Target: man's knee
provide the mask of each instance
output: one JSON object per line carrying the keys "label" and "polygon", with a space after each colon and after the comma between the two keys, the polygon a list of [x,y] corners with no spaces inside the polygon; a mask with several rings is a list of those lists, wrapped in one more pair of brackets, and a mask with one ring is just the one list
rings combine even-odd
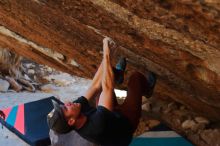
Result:
{"label": "man's knee", "polygon": [[130,80],[136,79],[134,80],[140,80],[144,78],[145,78],[143,74],[137,71],[136,71],[133,73],[132,74],[130,77]]}

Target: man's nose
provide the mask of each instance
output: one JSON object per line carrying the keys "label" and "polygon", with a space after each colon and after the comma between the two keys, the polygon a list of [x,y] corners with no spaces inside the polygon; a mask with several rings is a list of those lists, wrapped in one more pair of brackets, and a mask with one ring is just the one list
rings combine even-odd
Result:
{"label": "man's nose", "polygon": [[80,104],[78,103],[72,103],[77,106]]}
{"label": "man's nose", "polygon": [[69,106],[71,105],[71,102],[68,102],[64,105]]}

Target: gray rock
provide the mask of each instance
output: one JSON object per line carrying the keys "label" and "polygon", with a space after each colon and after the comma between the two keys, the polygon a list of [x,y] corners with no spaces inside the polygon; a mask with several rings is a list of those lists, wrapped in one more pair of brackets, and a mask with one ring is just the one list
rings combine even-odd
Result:
{"label": "gray rock", "polygon": [[152,128],[157,126],[161,123],[159,122],[161,121],[155,120],[151,119],[153,120],[148,120],[147,123],[148,127]]}
{"label": "gray rock", "polygon": [[206,126],[204,123],[198,123],[192,127],[192,131],[196,132],[204,130]]}
{"label": "gray rock", "polygon": [[5,77],[5,78],[9,83],[11,88],[17,92],[21,91],[22,87],[16,80],[15,82],[15,79],[8,76]]}
{"label": "gray rock", "polygon": [[30,81],[31,81],[30,77],[26,74],[24,74],[24,79]]}
{"label": "gray rock", "polygon": [[8,89],[10,85],[8,81],[0,79],[0,92],[4,92],[8,91]]}
{"label": "gray rock", "polygon": [[209,130],[204,130],[200,135],[200,137],[208,144],[206,145],[215,146],[220,146],[220,129],[207,129]]}
{"label": "gray rock", "polygon": [[196,124],[194,120],[186,120],[181,124],[183,125],[181,125],[183,129],[192,129],[190,130],[195,129]]}
{"label": "gray rock", "polygon": [[41,91],[48,93],[53,93],[51,92],[57,91],[58,88],[54,85],[52,84],[49,84],[41,86]]}
{"label": "gray rock", "polygon": [[35,68],[35,65],[31,63],[28,63],[24,65],[28,68]]}
{"label": "gray rock", "polygon": [[54,71],[53,70],[51,67],[47,67],[47,71],[50,72]]}
{"label": "gray rock", "polygon": [[35,70],[33,69],[29,69],[28,72],[28,74],[35,74]]}
{"label": "gray rock", "polygon": [[209,124],[209,120],[203,117],[196,117],[195,120],[197,123],[201,123],[207,125]]}

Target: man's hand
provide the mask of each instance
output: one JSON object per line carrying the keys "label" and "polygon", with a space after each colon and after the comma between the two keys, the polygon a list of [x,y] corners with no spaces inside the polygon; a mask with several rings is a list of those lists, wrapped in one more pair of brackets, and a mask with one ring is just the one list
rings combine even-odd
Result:
{"label": "man's hand", "polygon": [[109,37],[105,37],[103,40],[103,44],[106,45],[110,45],[115,46],[116,45],[114,41]]}
{"label": "man's hand", "polygon": [[106,54],[110,54],[111,56],[114,55],[116,49],[114,48],[116,48],[116,44],[111,38],[107,37],[106,36],[103,40],[103,53]]}
{"label": "man's hand", "polygon": [[0,117],[4,119],[5,121],[5,116],[4,112],[0,110]]}

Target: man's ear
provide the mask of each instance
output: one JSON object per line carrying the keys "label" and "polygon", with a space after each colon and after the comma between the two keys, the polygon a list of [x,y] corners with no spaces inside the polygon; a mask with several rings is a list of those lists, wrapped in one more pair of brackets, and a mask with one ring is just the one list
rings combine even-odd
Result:
{"label": "man's ear", "polygon": [[70,118],[68,121],[68,125],[73,126],[75,123],[75,119],[74,118]]}

